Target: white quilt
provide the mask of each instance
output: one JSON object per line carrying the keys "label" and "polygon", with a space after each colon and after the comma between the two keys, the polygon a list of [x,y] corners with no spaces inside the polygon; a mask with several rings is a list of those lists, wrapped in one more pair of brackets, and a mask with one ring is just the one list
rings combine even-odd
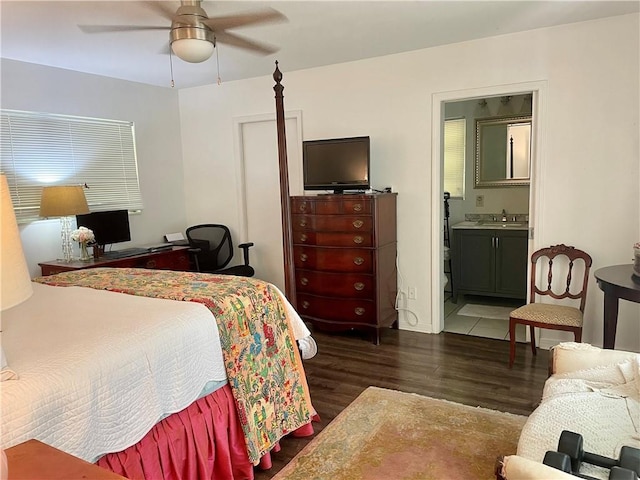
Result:
{"label": "white quilt", "polygon": [[[35,438],[90,462],[107,453],[120,451],[137,442],[164,416],[182,410],[196,399],[207,382],[226,379],[216,322],[210,311],[203,304],[142,297],[80,287],[56,287],[33,283],[34,295],[27,301],[2,313],[2,346],[10,367],[18,374],[19,379],[1,382],[1,447],[6,448],[31,438]],[[310,335],[308,329],[284,298],[292,320],[296,339]]]}

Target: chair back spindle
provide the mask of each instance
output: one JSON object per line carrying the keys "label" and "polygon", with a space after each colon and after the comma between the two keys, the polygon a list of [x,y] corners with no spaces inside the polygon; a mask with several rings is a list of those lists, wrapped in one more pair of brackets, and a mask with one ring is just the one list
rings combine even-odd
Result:
{"label": "chair back spindle", "polygon": [[[531,257],[530,303],[535,303],[536,299],[536,295],[545,296],[549,296],[555,299],[560,300],[567,298],[574,299],[580,299],[580,310],[584,312],[588,282],[589,273],[592,262],[591,258],[587,253],[568,245],[560,244],[537,250]],[[544,289],[540,288],[537,283],[536,268],[541,257],[546,257],[548,260],[547,264],[548,270],[546,277],[546,285]],[[574,269],[577,260],[582,260],[584,269],[583,276],[583,281],[576,293],[571,293],[572,285],[574,282]],[[563,257],[567,262],[566,280],[560,284],[565,290],[554,289],[554,276],[561,275],[561,270],[564,265],[562,261]]]}

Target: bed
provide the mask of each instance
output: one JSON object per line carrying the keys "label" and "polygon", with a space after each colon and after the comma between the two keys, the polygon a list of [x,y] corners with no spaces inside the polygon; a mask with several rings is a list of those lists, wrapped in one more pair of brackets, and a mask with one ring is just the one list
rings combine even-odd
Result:
{"label": "bed", "polygon": [[67,452],[131,478],[253,478],[253,465],[269,465],[269,454],[288,433],[303,435],[313,433],[310,423],[314,415],[296,341],[309,337],[309,331],[279,289],[265,281],[240,277],[184,272],[101,268],[75,271],[36,279],[32,298],[3,313],[2,349],[19,379],[2,382],[2,444],[4,449],[33,437]]}
{"label": "bed", "polygon": [[33,438],[132,479],[253,479],[255,466],[270,467],[270,452],[279,450],[279,440],[287,435],[304,436],[313,434],[312,420],[318,419],[309,395],[299,349],[307,350],[307,357],[314,354],[315,341],[295,310],[295,289],[291,243],[290,207],[281,72],[274,71],[284,254],[285,292],[259,279],[188,272],[133,269],[101,268],[73,271],[35,279],[31,298],[2,312],[2,355],[1,444],[4,449]]}

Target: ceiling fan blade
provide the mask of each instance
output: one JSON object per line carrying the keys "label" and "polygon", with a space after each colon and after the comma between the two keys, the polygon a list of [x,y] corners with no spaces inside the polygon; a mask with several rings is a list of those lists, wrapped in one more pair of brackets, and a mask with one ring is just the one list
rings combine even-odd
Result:
{"label": "ceiling fan blade", "polygon": [[281,13],[273,9],[266,9],[249,13],[215,17],[200,21],[216,32],[239,27],[284,21],[288,21],[287,17]]}
{"label": "ceiling fan blade", "polygon": [[157,26],[135,25],[77,25],[84,33],[103,33],[116,32],[133,31],[156,30],[170,30],[170,27],[166,26]]}
{"label": "ceiling fan blade", "polygon": [[231,33],[222,31],[223,32],[215,32],[215,38],[218,43],[222,43],[265,55],[271,54],[277,52],[280,48],[263,43],[259,43]]}
{"label": "ceiling fan blade", "polygon": [[158,1],[147,1],[143,2],[148,9],[152,10],[160,15],[167,20],[172,21],[174,17],[176,12],[172,9],[167,6],[166,2]]}

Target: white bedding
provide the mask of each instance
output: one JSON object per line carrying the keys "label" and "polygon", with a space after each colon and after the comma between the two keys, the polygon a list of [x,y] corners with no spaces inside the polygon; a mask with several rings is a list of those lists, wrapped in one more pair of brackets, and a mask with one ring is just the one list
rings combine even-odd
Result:
{"label": "white bedding", "polygon": [[[2,345],[10,367],[18,374],[19,379],[2,382],[1,447],[6,448],[31,438],[35,438],[91,462],[107,453],[120,451],[137,442],[164,416],[181,410],[197,399],[206,382],[226,380],[216,322],[210,311],[203,304],[142,297],[80,287],[56,287],[33,283],[34,294],[28,301],[2,313]],[[310,332],[283,296],[290,314],[296,339],[308,336]]]}

